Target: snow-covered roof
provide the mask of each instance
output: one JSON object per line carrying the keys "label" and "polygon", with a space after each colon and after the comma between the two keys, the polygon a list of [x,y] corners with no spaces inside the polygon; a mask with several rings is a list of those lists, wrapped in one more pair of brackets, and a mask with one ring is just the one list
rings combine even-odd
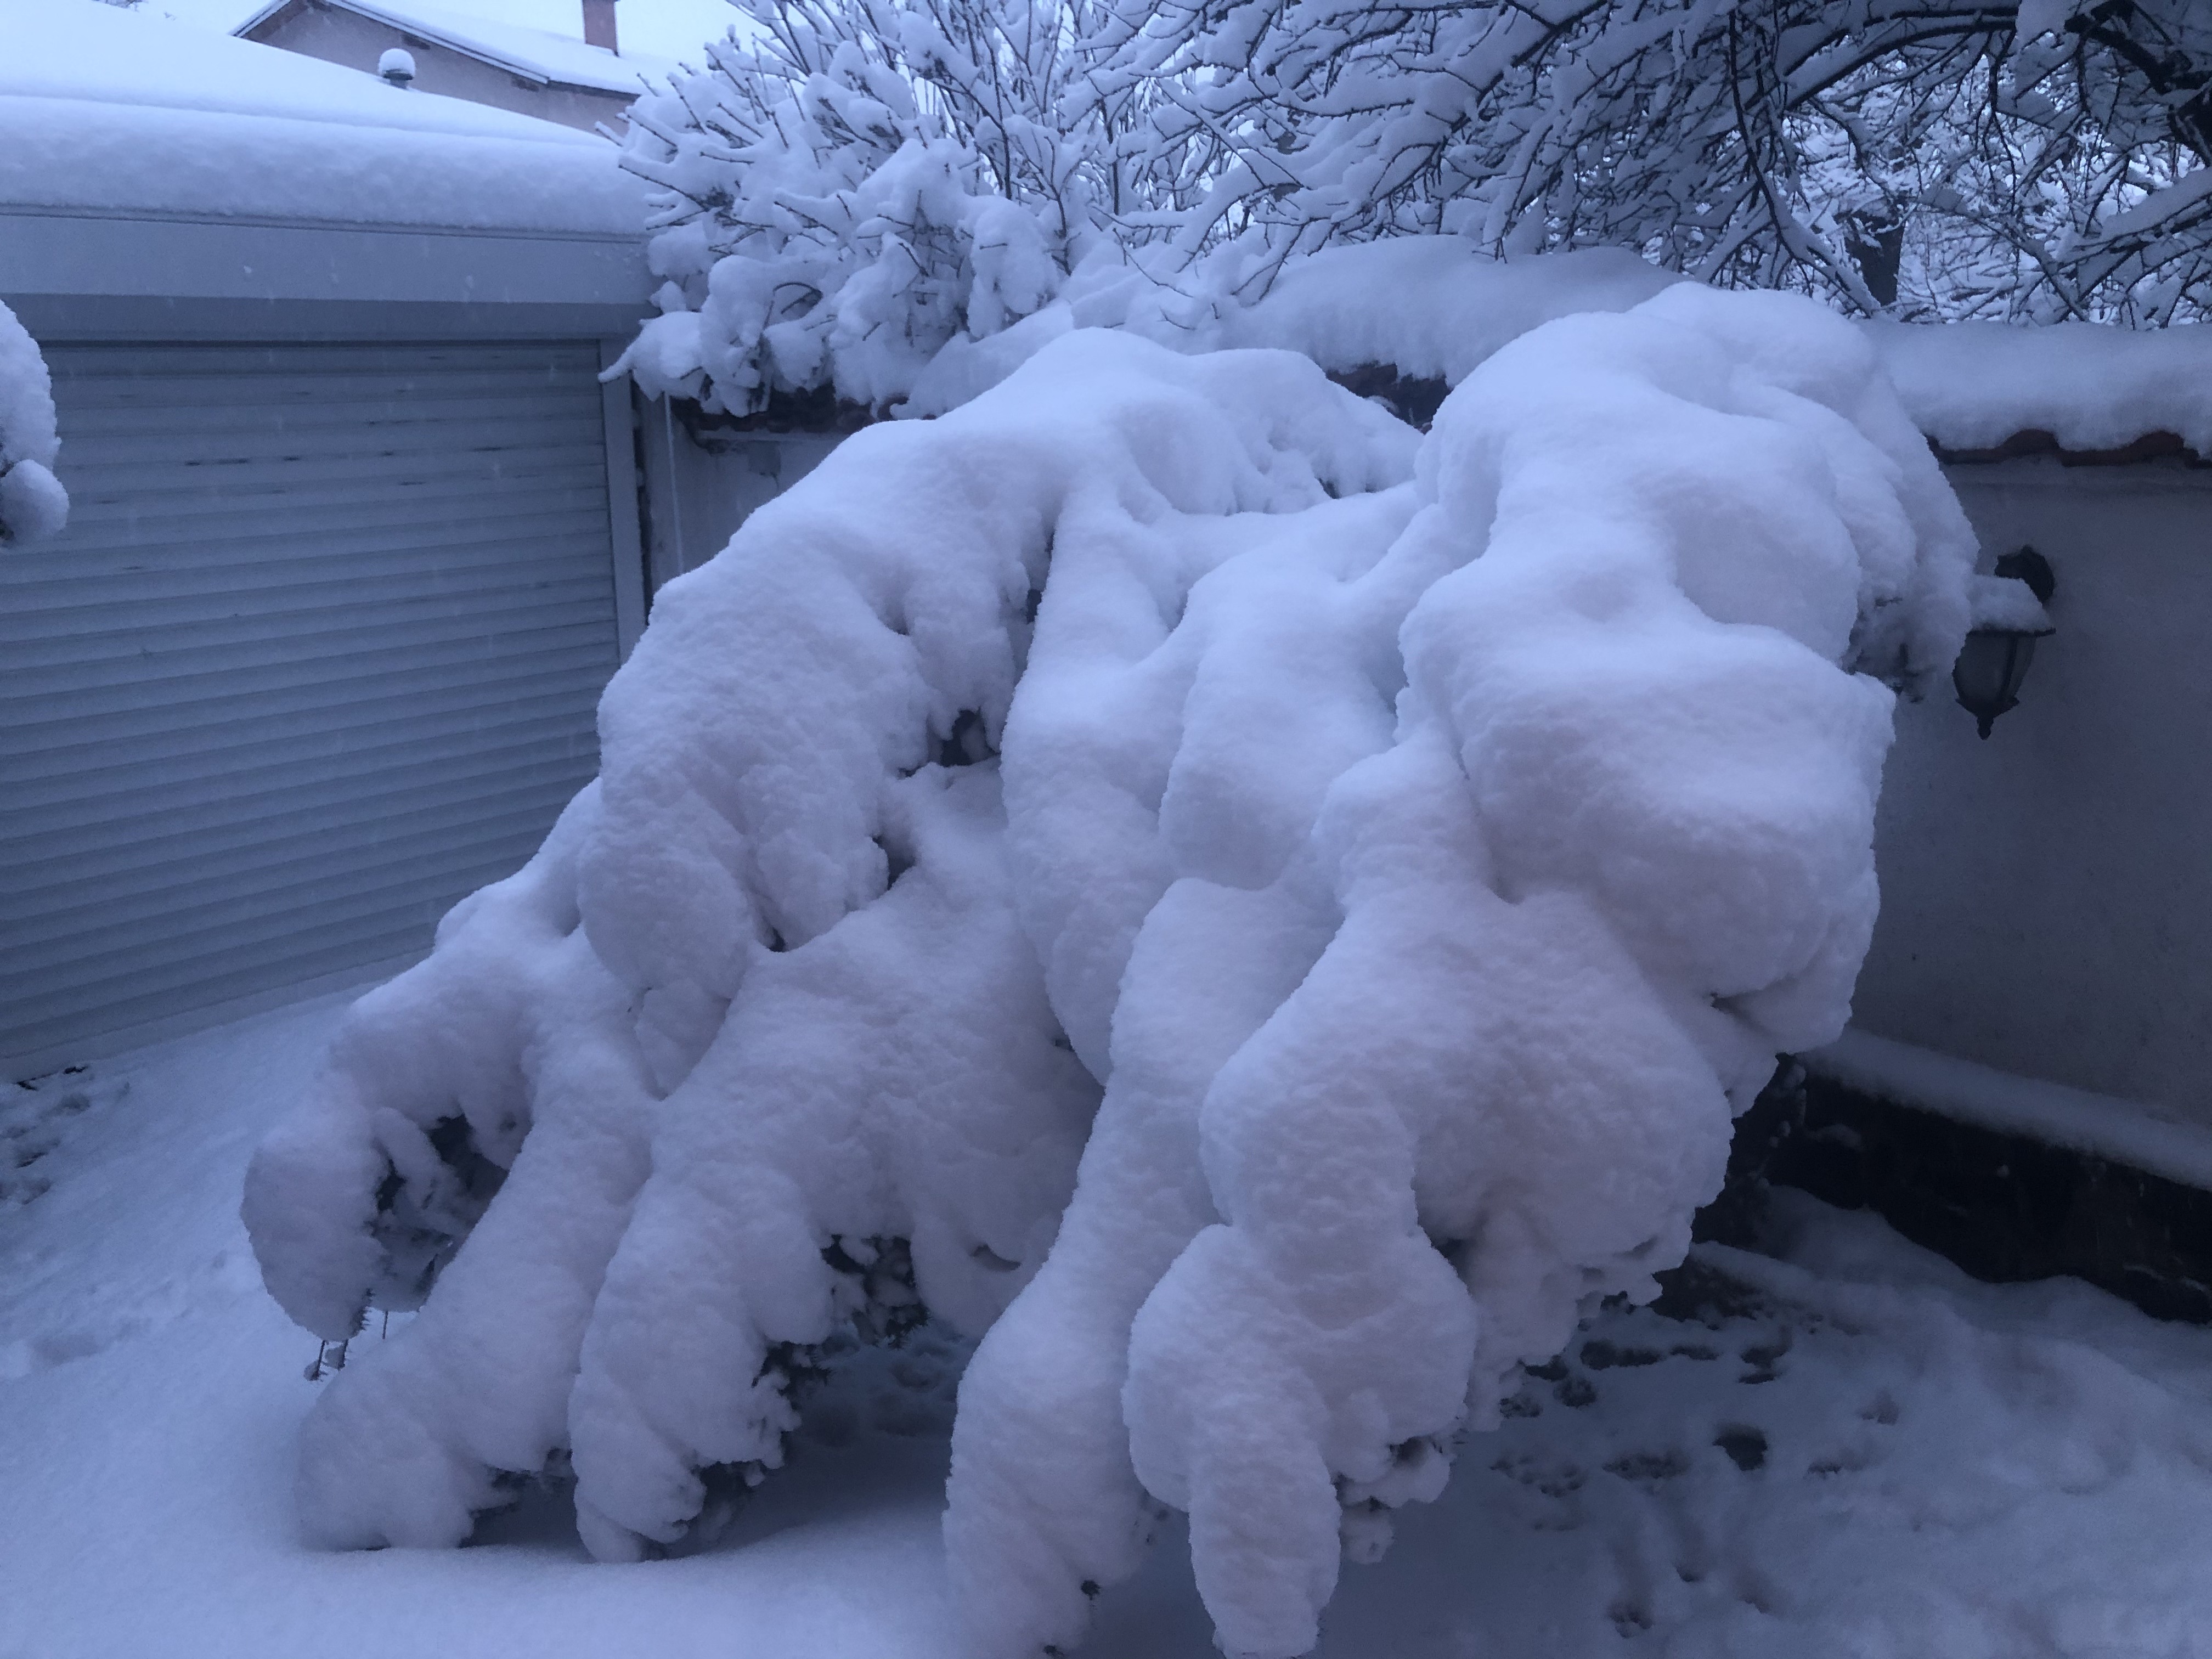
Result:
{"label": "snow-covered roof", "polygon": [[7,49],[0,58],[0,209],[643,236],[646,186],[618,167],[617,148],[600,137],[512,112],[388,86],[372,75],[262,45],[82,0],[52,0],[9,15]]}
{"label": "snow-covered roof", "polygon": [[[478,18],[433,5],[384,3],[384,0],[319,0],[319,3],[378,21],[475,58],[528,81],[617,93],[634,97],[641,90],[641,76],[662,75],[676,65],[663,58],[616,53],[574,38],[548,31]],[[231,32],[242,36],[300,0],[270,0]]]}

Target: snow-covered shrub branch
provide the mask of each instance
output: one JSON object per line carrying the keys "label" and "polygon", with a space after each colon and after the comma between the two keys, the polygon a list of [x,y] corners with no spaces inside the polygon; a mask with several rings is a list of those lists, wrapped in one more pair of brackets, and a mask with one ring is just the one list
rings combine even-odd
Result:
{"label": "snow-covered shrub branch", "polygon": [[50,376],[36,343],[6,305],[0,303],[0,545],[33,542],[58,532],[67,520],[68,495],[52,471],[59,447]]}
{"label": "snow-covered shrub branch", "polygon": [[1047,0],[748,0],[755,36],[709,43],[705,70],[684,70],[633,109],[624,164],[664,190],[653,255],[666,315],[649,324],[623,363],[651,393],[701,397],[709,407],[752,414],[774,394],[830,386],[848,402],[883,407],[906,398],[923,368],[951,340],[983,338],[1039,310],[1086,256],[1111,254],[1105,223],[1131,187],[1113,133],[1133,118],[1131,96],[1109,97],[1085,70],[1081,37],[1091,12]]}
{"label": "snow-covered shrub branch", "polygon": [[678,1542],[712,1499],[779,1465],[808,1358],[842,1328],[895,1332],[916,1310],[984,1338],[961,1392],[945,1537],[975,1659],[1030,1659],[1079,1641],[1093,1593],[1131,1572],[1163,1504],[1188,1511],[1199,1582],[1228,1653],[1282,1659],[1308,1650],[1343,1556],[1373,1559],[1395,1507],[1442,1488],[1455,1430],[1491,1421],[1517,1365],[1555,1352],[1591,1296],[1649,1296],[1722,1176],[1731,1119],[1787,1051],[1838,1031],[1875,911],[1871,831],[1893,692],[1942,673],[1963,633],[1970,532],[1858,332],[1807,300],[1677,286],[1626,313],[1554,321],[1497,353],[1456,390],[1425,440],[1285,351],[1179,355],[1121,331],[1077,331],[943,419],[868,428],[662,597],[602,708],[604,767],[526,870],[457,907],[429,959],[356,1006],[304,1108],[256,1156],[245,1212],[270,1289],[304,1326],[343,1340],[372,1306],[422,1308],[333,1380],[306,1431],[301,1487],[311,1534],[331,1545],[455,1543],[521,1473],[571,1468],[583,1537],[605,1559]]}

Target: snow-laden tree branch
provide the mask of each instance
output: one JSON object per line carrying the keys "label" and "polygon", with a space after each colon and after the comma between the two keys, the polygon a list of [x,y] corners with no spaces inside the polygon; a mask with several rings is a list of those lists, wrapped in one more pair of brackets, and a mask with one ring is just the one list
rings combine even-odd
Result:
{"label": "snow-laden tree branch", "polygon": [[1605,246],[1721,286],[1797,288],[1856,311],[1911,318],[2090,319],[2146,325],[2203,318],[2212,300],[2212,9],[2191,0],[1474,0],[1417,6],[1297,0],[1164,8],[1120,0],[746,0],[763,28],[759,44],[712,46],[709,65],[640,104],[625,161],[667,191],[655,253],[665,307],[624,361],[643,386],[749,414],[775,392],[832,386],[847,400],[911,414],[948,407],[976,378],[950,364],[942,386],[924,379],[939,354],[958,358],[1061,296],[1089,323],[1139,325],[1164,311],[1179,327],[1266,294],[1284,270],[1328,243],[1446,233],[1499,255]]}
{"label": "snow-laden tree branch", "polygon": [[1962,636],[1971,534],[1858,332],[1807,300],[1678,286],[1624,314],[1558,320],[1501,349],[1456,390],[1425,440],[1282,351],[1181,356],[1121,332],[1079,330],[951,415],[866,429],[658,600],[652,626],[602,705],[603,767],[526,869],[456,908],[429,958],[355,1007],[304,1107],[257,1154],[244,1210],[270,1288],[298,1322],[337,1342],[376,1307],[422,1309],[388,1341],[358,1344],[308,1421],[300,1485],[310,1534],[331,1546],[454,1544],[528,1472],[573,1470],[579,1525],[595,1555],[617,1559],[681,1541],[708,1504],[779,1466],[806,1369],[841,1331],[892,1339],[924,1314],[984,1339],[960,1395],[945,1540],[976,1659],[1030,1659],[1080,1639],[1092,1593],[1127,1576],[1163,1504],[1188,1511],[1198,1580],[1230,1654],[1283,1659],[1309,1649],[1340,1559],[1379,1553],[1395,1507],[1441,1489],[1455,1431],[1490,1422],[1517,1365],[1555,1352],[1592,1296],[1649,1296],[1721,1178],[1731,1121],[1785,1052],[1838,1031],[1877,905],[1870,839],[1895,685],[1940,676]]}
{"label": "snow-laden tree branch", "polygon": [[1539,6],[1487,0],[1416,7],[1263,0],[1254,5],[1170,13],[1121,58],[1184,88],[1158,122],[1170,143],[1218,146],[1209,159],[1223,223],[1247,252],[1242,284],[1262,289],[1283,261],[1330,240],[1447,231],[1502,252],[1597,245],[1629,246],[1671,268],[1732,285],[1802,287],[1863,310],[1917,315],[2094,316],[2150,323],[2202,315],[2212,295],[2212,231],[2196,180],[2212,160],[2212,12],[2190,0],[1581,0]]}
{"label": "snow-laden tree branch", "polygon": [[59,532],[70,509],[67,494],[52,471],[59,447],[49,373],[36,343],[6,305],[0,303],[0,545],[30,543]]}

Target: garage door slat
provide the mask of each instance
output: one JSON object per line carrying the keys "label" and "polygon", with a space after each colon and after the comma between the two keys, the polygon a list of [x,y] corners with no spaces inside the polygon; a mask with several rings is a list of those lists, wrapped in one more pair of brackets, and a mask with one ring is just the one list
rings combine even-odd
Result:
{"label": "garage door slat", "polygon": [[[213,894],[206,907],[214,921],[238,918],[271,892],[314,882],[331,858],[349,855],[381,860],[437,852],[441,839],[459,839],[481,824],[536,823],[549,808],[555,816],[573,793],[556,775],[568,757],[555,755],[555,769],[527,761],[475,778],[449,779],[434,787],[395,789],[376,801],[376,810],[337,830],[314,820],[317,805],[299,806],[250,825],[250,835],[223,835],[222,851],[182,853],[153,844],[100,850],[77,862],[66,885],[49,884],[28,897],[2,885],[26,945],[40,949],[49,972],[108,944],[143,949],[148,942],[141,908],[151,897],[161,896],[172,921],[191,915],[192,896]],[[52,871],[50,864],[13,872],[32,881]],[[250,886],[252,900],[234,896]]]}
{"label": "garage door slat", "polygon": [[[51,660],[40,678],[58,693],[170,684],[204,678],[199,665],[218,653],[235,670],[331,660],[338,647],[349,657],[396,653],[434,641],[482,641],[485,604],[512,597],[495,586],[479,584],[472,590],[404,599],[381,596],[352,608],[340,602],[301,608],[276,607],[206,619],[180,618],[166,625],[160,647],[131,650],[129,636],[112,629],[88,636],[87,651],[74,662]],[[516,629],[532,630],[594,623],[601,611],[602,575],[589,573],[559,581],[531,584],[528,605],[506,607]],[[26,648],[27,663],[53,653],[33,653]],[[10,746],[0,738],[0,755]],[[158,619],[162,607],[149,607]]]}
{"label": "garage door slat", "polygon": [[[332,485],[319,495],[318,504],[341,530],[351,532],[422,522],[454,523],[496,522],[520,510],[560,513],[590,512],[597,492],[586,482],[464,476],[439,483],[425,481],[398,496],[368,481],[349,489]],[[224,534],[253,539],[253,511],[237,496],[172,496],[160,502],[135,503],[110,500],[71,501],[70,530],[80,569],[101,555],[120,555],[159,549],[167,564],[201,550],[194,520],[214,514],[230,520]],[[276,516],[269,534],[289,534],[285,515],[296,512],[298,503],[276,496],[263,507]]]}
{"label": "garage door slat", "polygon": [[[105,848],[161,841],[173,833],[218,824],[225,818],[252,817],[284,811],[303,788],[328,789],[331,796],[372,799],[404,781],[416,760],[410,744],[380,744],[313,756],[287,754],[280,763],[231,769],[213,776],[164,779],[160,805],[147,805],[143,783],[126,771],[124,787],[60,804],[0,808],[0,872],[39,857],[61,830],[89,854]],[[589,758],[574,707],[545,714],[469,727],[447,736],[447,757],[455,771],[471,775],[495,768],[507,756]]]}
{"label": "garage door slat", "polygon": [[[341,957],[323,972],[357,963],[375,962],[426,947],[440,918],[451,906],[442,891],[458,879],[465,893],[511,874],[525,860],[513,854],[514,837],[508,834],[475,844],[453,844],[441,878],[423,875],[403,864],[364,874],[362,883],[338,896],[310,883],[290,896],[292,909],[274,912],[257,904],[231,928],[202,928],[185,945],[160,945],[144,951],[112,954],[61,983],[0,979],[0,995],[22,1009],[27,1021],[66,1018],[76,1004],[96,1001],[112,1030],[166,1017],[179,994],[194,997],[191,1006],[222,1002],[257,991],[297,983],[307,976],[283,968],[273,980],[253,978],[255,951],[271,951],[272,969],[333,939],[376,938],[378,949]],[[204,1003],[195,987],[210,986]],[[234,988],[214,991],[216,981]]]}
{"label": "garage door slat", "polygon": [[[343,789],[359,779],[362,793],[373,794],[386,775],[415,763],[418,738],[434,731],[454,766],[475,766],[505,751],[556,742],[567,756],[587,761],[591,750],[589,702],[572,696],[533,707],[447,714],[434,726],[427,719],[408,739],[395,743],[362,742],[353,733],[343,745],[313,750],[289,740],[205,751],[175,761],[165,755],[149,754],[144,761],[73,775],[37,800],[12,797],[0,811],[0,863],[32,855],[37,842],[63,833],[92,845],[164,834],[167,825],[188,814],[283,797],[299,786],[325,782]],[[159,762],[159,804],[148,805],[147,761]]]}
{"label": "garage door slat", "polygon": [[9,795],[9,809],[63,827],[157,786],[164,799],[173,789],[186,793],[224,790],[264,769],[313,763],[325,756],[373,751],[393,727],[395,712],[406,717],[404,743],[434,739],[457,743],[471,735],[547,719],[558,720],[589,749],[594,700],[587,689],[574,687],[572,673],[527,675],[509,686],[540,686],[541,695],[471,703],[456,701],[448,688],[414,689],[395,696],[290,711],[285,720],[257,721],[257,737],[250,741],[221,741],[223,734],[197,728],[148,734],[103,747],[99,765],[49,769],[46,776],[22,779]]}

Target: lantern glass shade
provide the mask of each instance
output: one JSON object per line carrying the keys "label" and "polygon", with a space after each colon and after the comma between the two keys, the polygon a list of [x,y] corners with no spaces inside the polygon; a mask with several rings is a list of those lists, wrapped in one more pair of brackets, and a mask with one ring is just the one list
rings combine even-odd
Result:
{"label": "lantern glass shade", "polygon": [[1953,678],[1958,703],[1977,719],[1979,737],[1986,740],[1997,717],[2017,706],[2018,694],[2032,661],[2038,634],[1989,629],[1968,634],[1954,666]]}

